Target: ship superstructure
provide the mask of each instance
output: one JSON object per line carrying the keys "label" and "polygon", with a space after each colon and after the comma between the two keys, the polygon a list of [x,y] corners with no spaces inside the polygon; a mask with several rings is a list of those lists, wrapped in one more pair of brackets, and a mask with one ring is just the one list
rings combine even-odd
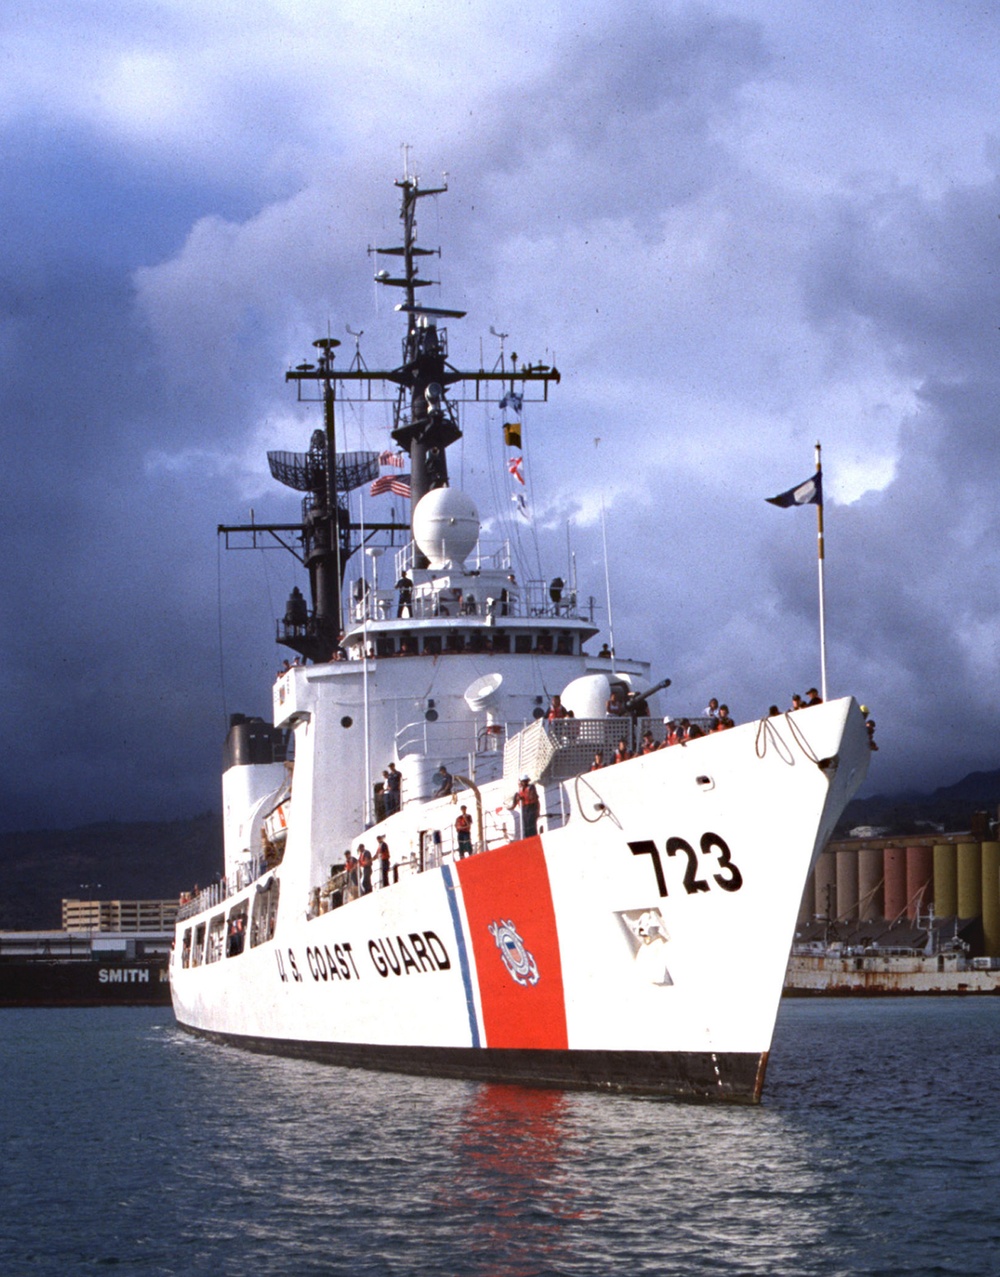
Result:
{"label": "ship superstructure", "polygon": [[[236,716],[229,730],[225,776],[225,879],[184,909],[172,964],[173,1005],[183,1027],[245,1047],[375,1068],[753,1102],[759,1096],[797,908],[806,875],[868,767],[864,717],[850,698],[666,746],[667,724],[649,708],[657,691],[648,664],[588,650],[599,629],[574,580],[531,580],[519,571],[507,543],[486,544],[476,502],[450,483],[446,452],[461,436],[458,407],[464,398],[502,403],[506,438],[517,439],[525,399],[545,399],[560,375],[552,365],[501,358],[492,370],[462,371],[450,362],[444,321],[462,313],[425,304],[415,227],[418,200],[444,190],[401,180],[402,244],[377,249],[379,283],[400,290],[407,331],[398,368],[370,370],[357,352],[348,369],[336,368],[336,340],[317,341],[318,356],[287,374],[302,393],[315,386],[325,419],[305,454],[270,454],[274,477],[304,493],[301,523],[222,528],[228,539],[270,537],[292,547],[308,573],[308,596],[295,589],[278,628],[278,640],[298,654],[273,687],[273,723]],[[350,394],[394,403],[393,439],[410,472],[385,480],[412,507],[409,525],[352,520],[349,492],[379,479],[381,454],[338,451],[337,403]]]}

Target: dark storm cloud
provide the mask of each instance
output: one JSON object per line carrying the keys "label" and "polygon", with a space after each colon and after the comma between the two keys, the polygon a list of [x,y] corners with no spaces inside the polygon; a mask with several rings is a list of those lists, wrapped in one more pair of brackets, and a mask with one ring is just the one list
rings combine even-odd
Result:
{"label": "dark storm cloud", "polygon": [[1000,628],[1000,519],[995,495],[1000,484],[1000,378],[997,361],[1000,284],[994,265],[998,246],[997,183],[993,180],[930,199],[907,190],[860,202],[829,219],[832,230],[816,244],[815,262],[805,282],[812,312],[848,345],[861,325],[865,335],[914,384],[915,407],[901,427],[899,456],[892,481],[830,517],[836,530],[830,552],[851,566],[830,616],[839,630],[845,668],[865,670],[881,725],[891,734],[894,759],[885,768],[896,783],[930,783],[947,767],[958,770],[995,763],[993,736],[1000,698],[996,674]]}
{"label": "dark storm cloud", "polygon": [[493,127],[494,144],[483,155],[505,177],[512,177],[527,199],[527,219],[518,218],[520,226],[570,215],[576,223],[623,216],[643,221],[660,213],[670,202],[694,199],[730,161],[716,130],[737,110],[741,92],[766,67],[767,57],[757,25],[696,10],[674,13],[655,7],[637,9],[627,23],[610,18],[565,35],[560,50],[558,83],[548,74],[523,87],[514,122],[506,112]]}
{"label": "dark storm cloud", "polygon": [[0,331],[4,554],[1,565],[3,661],[13,673],[13,720],[0,805],[7,828],[46,822],[61,824],[111,815],[208,807],[216,803],[216,779],[201,780],[191,764],[197,759],[208,777],[215,763],[219,726],[218,695],[207,715],[204,692],[179,704],[183,691],[204,682],[194,671],[219,667],[215,619],[206,613],[205,584],[211,580],[215,510],[187,485],[181,493],[148,482],[143,451],[187,430],[186,409],[166,395],[136,308],[131,272],[135,265],[176,249],[200,207],[242,211],[213,184],[199,191],[123,166],[89,133],[38,118],[5,131],[0,258]]}

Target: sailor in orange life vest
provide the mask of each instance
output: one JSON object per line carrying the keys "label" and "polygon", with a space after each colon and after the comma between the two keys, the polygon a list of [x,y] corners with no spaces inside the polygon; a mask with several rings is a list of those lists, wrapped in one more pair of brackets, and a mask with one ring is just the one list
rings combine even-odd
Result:
{"label": "sailor in orange life vest", "polygon": [[514,806],[520,805],[522,810],[522,838],[534,837],[537,833],[537,825],[539,810],[539,798],[536,787],[530,781],[529,775],[525,774],[520,779],[519,787],[513,801]]}
{"label": "sailor in orange life vest", "polygon": [[471,855],[473,851],[471,836],[472,820],[468,813],[467,808],[464,804],[455,822],[458,845],[457,849],[459,858],[463,858],[467,855]]}

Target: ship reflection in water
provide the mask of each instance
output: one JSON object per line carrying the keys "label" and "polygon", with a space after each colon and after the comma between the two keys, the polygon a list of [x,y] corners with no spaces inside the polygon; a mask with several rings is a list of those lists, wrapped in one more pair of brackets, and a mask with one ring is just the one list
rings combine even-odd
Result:
{"label": "ship reflection in water", "polygon": [[457,1123],[452,1139],[457,1174],[440,1195],[443,1208],[468,1212],[470,1245],[481,1253],[503,1254],[505,1271],[516,1274],[537,1272],[540,1267],[558,1270],[558,1258],[565,1253],[565,1225],[582,1223],[597,1216],[587,1201],[578,1173],[581,1159],[575,1143],[574,1097],[555,1091],[493,1085],[481,1087],[465,1107],[464,1120]]}
{"label": "ship reflection in water", "polygon": [[[468,1251],[480,1257],[494,1255],[505,1273],[520,1274],[621,1271],[622,1256],[660,1253],[656,1272],[740,1271],[794,1271],[802,1251],[821,1244],[833,1221],[828,1186],[797,1126],[780,1113],[708,1108],[698,1104],[490,1086],[481,1087],[456,1117],[449,1144],[455,1159],[453,1176],[435,1196],[439,1210],[466,1216]],[[742,1268],[719,1266],[719,1255],[739,1253]],[[670,1261],[662,1249],[666,1237],[675,1262]]]}

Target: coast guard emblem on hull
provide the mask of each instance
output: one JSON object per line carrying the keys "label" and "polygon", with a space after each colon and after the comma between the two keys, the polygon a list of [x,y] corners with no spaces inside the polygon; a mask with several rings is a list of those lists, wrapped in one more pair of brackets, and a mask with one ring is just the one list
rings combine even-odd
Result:
{"label": "coast guard emblem on hull", "polygon": [[533,955],[525,947],[522,939],[510,920],[502,921],[489,924],[488,929],[496,943],[503,961],[514,981],[523,986],[532,986],[538,983],[539,979],[538,967]]}

